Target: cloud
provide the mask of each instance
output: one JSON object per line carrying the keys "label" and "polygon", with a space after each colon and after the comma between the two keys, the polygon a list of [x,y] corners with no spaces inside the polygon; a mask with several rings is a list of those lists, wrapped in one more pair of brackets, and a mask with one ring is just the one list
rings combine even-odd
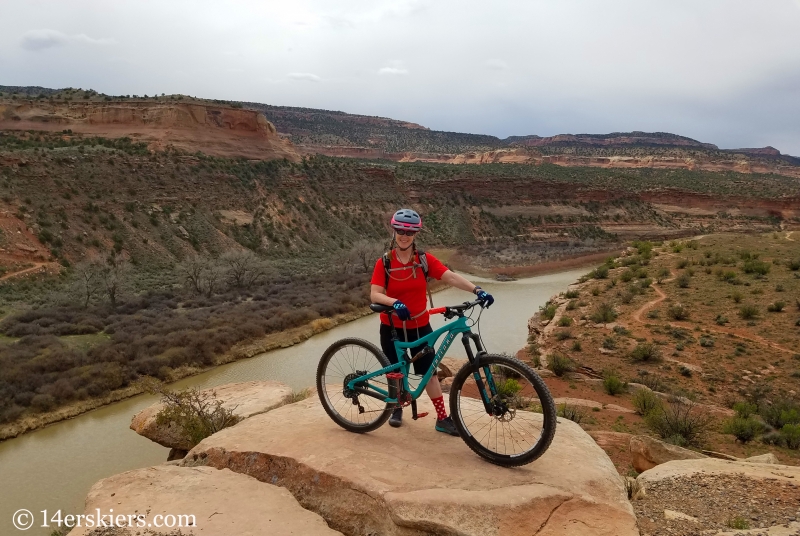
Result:
{"label": "cloud", "polygon": [[498,59],[490,59],[485,62],[486,68],[493,70],[504,70],[508,69],[508,65],[505,61]]}
{"label": "cloud", "polygon": [[55,30],[45,29],[27,31],[23,36],[20,44],[22,48],[31,51],[39,51],[55,47],[64,46],[73,43],[92,45],[106,45],[115,43],[114,39],[96,39],[84,34],[79,34],[69,35]]}
{"label": "cloud", "polygon": [[300,80],[316,82],[321,82],[322,78],[312,73],[303,73],[295,72],[288,74],[288,78],[295,80]]}
{"label": "cloud", "polygon": [[401,75],[406,75],[410,72],[406,69],[397,67],[383,67],[378,70],[378,75],[394,75],[392,76]]}

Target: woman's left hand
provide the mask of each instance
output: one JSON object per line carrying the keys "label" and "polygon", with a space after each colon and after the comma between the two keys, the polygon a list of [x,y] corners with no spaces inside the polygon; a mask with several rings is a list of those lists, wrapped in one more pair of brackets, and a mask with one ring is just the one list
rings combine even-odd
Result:
{"label": "woman's left hand", "polygon": [[480,290],[477,294],[477,299],[482,300],[487,308],[493,304],[494,303],[494,299],[492,295],[483,290]]}

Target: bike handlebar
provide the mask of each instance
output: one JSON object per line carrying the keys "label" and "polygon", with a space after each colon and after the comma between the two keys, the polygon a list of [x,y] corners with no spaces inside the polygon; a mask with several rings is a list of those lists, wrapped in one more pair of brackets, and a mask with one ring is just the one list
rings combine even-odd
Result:
{"label": "bike handlebar", "polygon": [[464,302],[463,304],[455,306],[447,306],[435,308],[428,310],[428,314],[456,314],[462,312],[475,306],[484,304],[484,300],[479,299],[471,302]]}

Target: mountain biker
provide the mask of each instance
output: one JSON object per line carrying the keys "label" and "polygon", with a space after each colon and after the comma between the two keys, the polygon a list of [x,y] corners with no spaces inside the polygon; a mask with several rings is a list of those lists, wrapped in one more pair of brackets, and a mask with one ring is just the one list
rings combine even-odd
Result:
{"label": "mountain biker", "polygon": [[[404,208],[397,211],[390,220],[393,234],[389,252],[376,262],[372,277],[370,298],[372,302],[393,307],[396,314],[391,316],[394,325],[402,342],[414,341],[431,333],[426,295],[427,286],[426,275],[460,289],[472,292],[488,306],[495,302],[493,297],[463,277],[451,271],[431,254],[418,251],[415,244],[415,236],[422,228],[422,219],[414,210]],[[458,433],[452,420],[446,412],[440,381],[434,373],[426,385],[426,392],[432,401],[437,413],[436,430],[457,437]],[[380,337],[382,351],[394,365],[399,361],[392,341],[388,315],[384,312],[381,316]],[[414,372],[418,375],[425,375],[431,367],[434,357],[433,352],[414,361]],[[398,427],[402,424],[402,407],[396,407],[389,421],[391,426]],[[416,355],[424,346],[411,348],[411,356]],[[427,275],[423,272],[427,263]]]}

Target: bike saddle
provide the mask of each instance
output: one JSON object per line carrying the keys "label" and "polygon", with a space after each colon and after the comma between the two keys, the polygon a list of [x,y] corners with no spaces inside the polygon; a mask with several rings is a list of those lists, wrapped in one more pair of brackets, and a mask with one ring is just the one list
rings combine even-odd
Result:
{"label": "bike saddle", "polygon": [[374,312],[379,313],[383,313],[394,312],[394,310],[393,306],[389,306],[374,303],[370,305],[370,309]]}

